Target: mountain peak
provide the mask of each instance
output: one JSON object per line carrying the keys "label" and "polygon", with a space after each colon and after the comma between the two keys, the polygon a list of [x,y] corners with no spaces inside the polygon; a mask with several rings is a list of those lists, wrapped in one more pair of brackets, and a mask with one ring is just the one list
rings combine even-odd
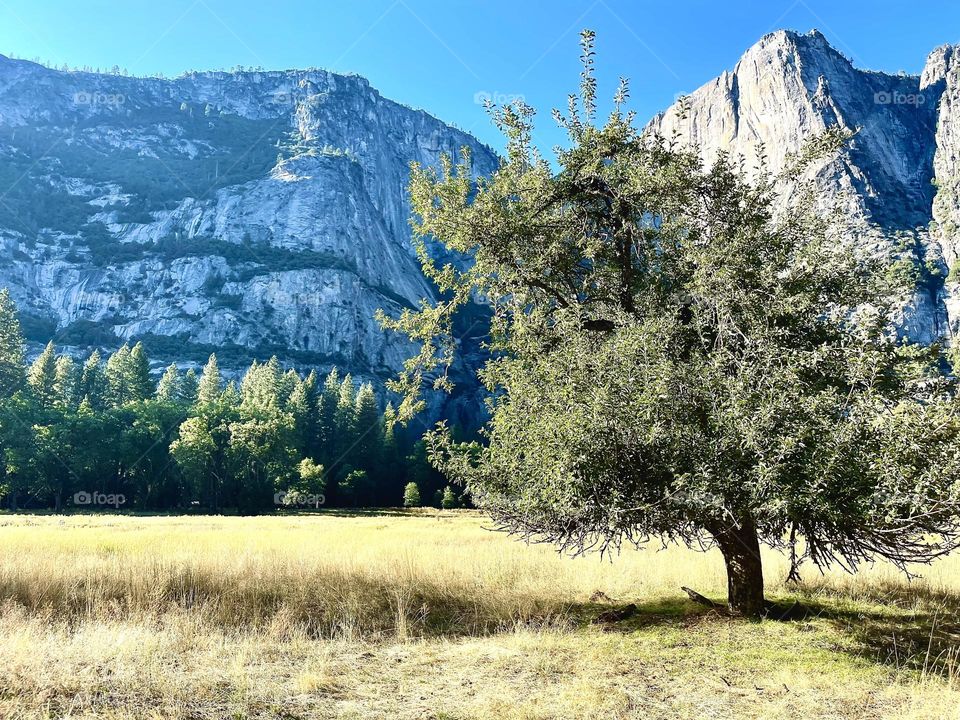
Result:
{"label": "mountain peak", "polygon": [[925,88],[937,86],[943,83],[953,68],[957,66],[960,59],[960,46],[945,44],[934,49],[929,55],[921,76],[921,87]]}

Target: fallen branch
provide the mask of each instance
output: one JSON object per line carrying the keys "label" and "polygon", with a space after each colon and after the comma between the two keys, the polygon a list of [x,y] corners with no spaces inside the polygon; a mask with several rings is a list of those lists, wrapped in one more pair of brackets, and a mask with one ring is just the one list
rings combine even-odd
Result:
{"label": "fallen branch", "polygon": [[694,602],[712,609],[722,610],[726,610],[726,606],[722,604],[715,602],[686,586],[682,586],[681,588],[688,596]]}

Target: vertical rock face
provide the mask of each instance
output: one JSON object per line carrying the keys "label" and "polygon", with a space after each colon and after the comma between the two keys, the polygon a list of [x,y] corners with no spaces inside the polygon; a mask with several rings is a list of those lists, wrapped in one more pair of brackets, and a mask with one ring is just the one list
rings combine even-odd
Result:
{"label": "vertical rock face", "polygon": [[493,172],[498,158],[473,138],[422,112],[385,100],[363,78],[320,71],[193,73],[171,81],[79,72],[63,72],[0,57],[0,286],[10,286],[24,313],[28,332],[38,342],[52,336],[68,347],[114,346],[127,339],[145,339],[154,357],[198,361],[213,348],[222,349],[222,362],[237,367],[275,352],[288,362],[323,367],[334,365],[375,381],[394,373],[412,349],[404,339],[383,333],[372,317],[377,308],[396,313],[434,295],[411,249],[406,187],[410,163],[435,164],[443,152],[459,159],[463,146],[470,149],[475,174]]}
{"label": "vertical rock face", "polygon": [[941,48],[932,53],[922,76],[895,75],[858,69],[815,31],[805,35],[783,30],[767,36],[745,53],[732,71],[726,72],[650,122],[649,130],[698,148],[708,163],[723,151],[743,158],[748,170],[759,166],[761,155],[773,173],[783,169],[788,154],[800,151],[806,143],[833,125],[856,133],[841,157],[816,164],[808,171],[828,205],[843,207],[851,234],[862,244],[916,275],[916,292],[906,300],[900,327],[905,336],[928,343],[951,333],[960,311],[943,282],[956,256],[952,238],[957,234],[950,220],[958,217],[956,193],[944,189],[955,175],[960,126],[953,110],[959,90],[955,49]]}
{"label": "vertical rock face", "polygon": [[960,48],[944,46],[935,50],[929,57],[922,79],[923,86],[940,92],[936,131],[936,148],[934,163],[937,191],[932,210],[931,234],[938,243],[948,273],[941,296],[949,321],[947,332],[951,341],[960,329],[960,288],[957,275],[960,269],[957,264],[960,257],[960,201],[957,196],[960,189]]}

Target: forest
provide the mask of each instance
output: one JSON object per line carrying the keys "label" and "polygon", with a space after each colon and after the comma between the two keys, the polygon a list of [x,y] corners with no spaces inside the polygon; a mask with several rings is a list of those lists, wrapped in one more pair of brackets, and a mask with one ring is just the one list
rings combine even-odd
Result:
{"label": "forest", "polygon": [[0,291],[0,493],[11,510],[88,508],[100,510],[237,512],[254,513],[290,508],[355,507],[414,505],[455,506],[465,501],[446,486],[444,477],[430,467],[424,443],[394,424],[394,407],[382,404],[370,383],[361,384],[334,368],[324,377],[283,367],[276,357],[252,364],[238,380],[227,379],[213,353],[200,372],[170,364],[157,382],[151,373],[151,363],[143,344],[124,345],[105,358],[96,349],[82,362],[58,352],[52,341],[31,363],[26,363],[23,338],[15,305],[6,289]]}

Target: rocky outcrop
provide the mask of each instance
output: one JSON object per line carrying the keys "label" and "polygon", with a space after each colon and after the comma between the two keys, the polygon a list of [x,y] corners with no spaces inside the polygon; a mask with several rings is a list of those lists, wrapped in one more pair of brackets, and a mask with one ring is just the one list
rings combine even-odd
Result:
{"label": "rocky outcrop", "polygon": [[934,164],[937,191],[932,210],[931,234],[936,241],[948,273],[940,297],[948,317],[947,334],[951,342],[960,330],[960,265],[960,198],[960,96],[960,48],[945,46],[935,50],[928,60],[922,79],[922,86],[940,93],[936,127],[936,148]]}
{"label": "rocky outcrop", "polygon": [[[949,219],[957,216],[956,194],[946,190],[955,174],[954,162],[960,149],[954,99],[959,88],[954,49],[939,48],[930,57],[922,77],[859,70],[817,31],[804,35],[787,31],[769,34],[744,54],[733,70],[724,73],[654,119],[648,129],[698,149],[708,163],[722,151],[741,158],[749,171],[764,162],[774,174],[783,169],[788,154],[800,151],[808,141],[835,125],[855,134],[841,157],[816,163],[808,172],[819,188],[824,205],[843,207],[849,234],[866,247],[916,276],[916,292],[905,300],[900,326],[904,336],[928,343],[949,334],[960,318],[960,309],[943,283],[957,254],[948,238],[955,235]],[[935,215],[945,234],[930,226]],[[789,193],[795,185],[786,182],[782,192]]]}
{"label": "rocky outcrop", "polygon": [[171,81],[53,70],[34,64],[0,57],[0,187],[11,189],[0,198],[0,285],[9,286],[26,317],[25,326],[34,341],[54,336],[60,344],[84,349],[143,338],[156,358],[199,361],[212,349],[221,347],[222,363],[239,367],[274,353],[299,366],[339,367],[368,379],[381,380],[395,372],[412,348],[403,338],[383,333],[372,316],[379,307],[392,314],[434,295],[411,249],[406,188],[410,163],[435,164],[443,152],[459,158],[463,147],[471,149],[474,173],[485,174],[496,168],[497,156],[470,136],[426,114],[384,99],[363,78],[320,71],[193,73]]}

